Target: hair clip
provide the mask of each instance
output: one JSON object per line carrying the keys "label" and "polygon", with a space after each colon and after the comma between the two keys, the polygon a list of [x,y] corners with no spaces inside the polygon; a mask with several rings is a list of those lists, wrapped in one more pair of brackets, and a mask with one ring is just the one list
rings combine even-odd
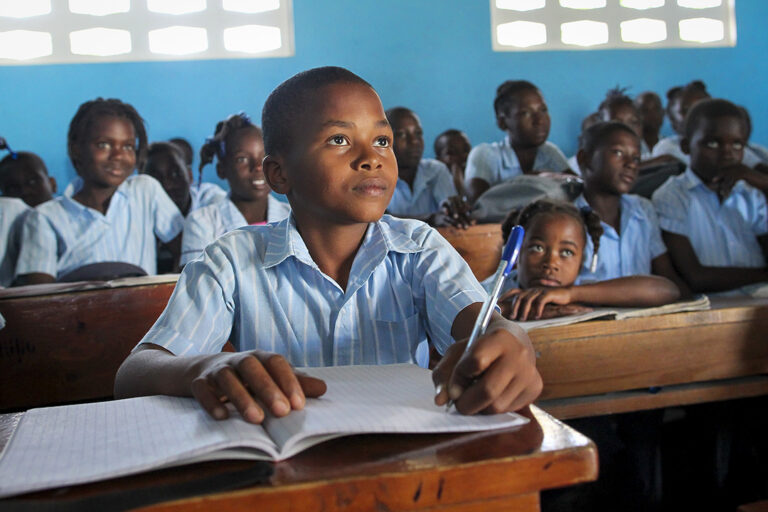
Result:
{"label": "hair clip", "polygon": [[243,111],[241,111],[237,113],[236,116],[240,117],[244,122],[250,125],[251,124],[252,124],[250,117]]}
{"label": "hair clip", "polygon": [[593,211],[591,207],[589,206],[584,206],[580,207],[580,213],[584,216],[591,214]]}
{"label": "hair clip", "polygon": [[12,150],[5,139],[2,137],[0,137],[0,150],[7,150],[13,160],[18,160],[18,153]]}
{"label": "hair clip", "polygon": [[598,256],[597,252],[594,252],[591,259],[590,266],[590,271],[591,273],[595,273],[597,269],[598,257]]}

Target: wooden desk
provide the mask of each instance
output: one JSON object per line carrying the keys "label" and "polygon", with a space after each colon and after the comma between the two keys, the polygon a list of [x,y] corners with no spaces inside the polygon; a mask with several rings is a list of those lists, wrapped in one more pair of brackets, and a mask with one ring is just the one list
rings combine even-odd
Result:
{"label": "wooden desk", "polygon": [[124,359],[145,334],[163,310],[175,286],[174,282],[119,288],[108,288],[34,296],[0,298],[0,312],[6,320],[6,327],[0,330],[0,411],[25,409],[37,406],[86,400],[106,399],[112,396],[115,373]]}
{"label": "wooden desk", "polygon": [[501,224],[478,224],[465,229],[459,229],[451,227],[436,228],[441,234],[457,251],[467,262],[477,279],[481,281],[493,274],[497,268],[501,257],[502,243]]}
{"label": "wooden desk", "polygon": [[[768,301],[746,301],[742,299],[713,299],[713,310],[623,320],[596,321],[537,330],[530,333],[539,356],[537,365],[544,381],[544,389],[538,404],[557,417],[563,419],[748,397],[768,394],[768,348]],[[661,391],[651,394],[648,388],[661,386]]]}
{"label": "wooden desk", "polygon": [[[597,479],[597,453],[592,441],[533,406],[526,414],[532,421],[521,429],[480,434],[360,436],[337,439],[314,447],[289,460],[275,464],[273,474],[266,483],[239,490],[194,497],[148,506],[140,510],[158,512],[207,510],[226,511],[254,510],[287,511],[422,510],[491,512],[504,510],[531,511],[539,510],[539,491]],[[92,498],[118,490],[134,491],[132,495],[138,496],[149,487],[199,479],[204,476],[246,467],[251,463],[228,461],[158,471],[148,474],[63,489],[41,492],[20,497],[26,500],[68,502]],[[0,447],[7,440],[19,415],[0,415]]]}

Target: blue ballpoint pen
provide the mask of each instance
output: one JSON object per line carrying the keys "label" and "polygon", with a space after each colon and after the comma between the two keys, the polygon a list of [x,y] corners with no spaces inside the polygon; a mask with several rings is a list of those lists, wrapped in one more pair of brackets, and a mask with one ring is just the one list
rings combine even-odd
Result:
{"label": "blue ballpoint pen", "polygon": [[[519,255],[524,236],[524,230],[521,226],[517,225],[512,230],[502,253],[501,260],[495,274],[492,291],[486,299],[476,320],[465,349],[465,352],[469,350],[472,345],[486,330],[498,299],[505,279],[509,276]],[[445,407],[450,408],[453,404],[453,400],[449,400]]]}

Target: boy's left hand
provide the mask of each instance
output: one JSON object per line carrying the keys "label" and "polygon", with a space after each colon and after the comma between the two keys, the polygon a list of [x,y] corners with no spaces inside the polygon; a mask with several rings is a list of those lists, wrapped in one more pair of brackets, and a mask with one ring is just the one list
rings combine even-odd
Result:
{"label": "boy's left hand", "polygon": [[529,404],[538,397],[542,389],[542,380],[536,368],[535,352],[528,336],[521,328],[496,314],[486,332],[465,352],[466,340],[454,343],[446,352],[443,358],[433,371],[432,378],[439,392],[435,398],[436,405],[446,405],[450,397],[454,401],[456,409],[463,414],[487,413],[493,414],[517,410]]}

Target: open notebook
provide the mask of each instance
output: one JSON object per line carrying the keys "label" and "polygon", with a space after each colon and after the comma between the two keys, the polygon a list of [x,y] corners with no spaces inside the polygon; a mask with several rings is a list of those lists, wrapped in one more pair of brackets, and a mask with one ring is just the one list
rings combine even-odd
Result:
{"label": "open notebook", "polygon": [[620,320],[638,317],[647,317],[689,311],[707,310],[711,307],[709,298],[703,294],[686,301],[680,301],[661,306],[645,308],[593,308],[592,311],[544,320],[517,322],[522,328],[528,331],[546,327],[568,325],[595,319],[611,319]]}
{"label": "open notebook", "polygon": [[25,413],[0,458],[0,498],[43,489],[89,482],[205,460],[232,459],[283,460],[330,438],[363,433],[439,433],[480,431],[520,426],[529,420],[516,414],[464,416],[433,404],[434,390],[429,371],[413,365],[385,365],[381,366],[356,366],[302,369],[307,373],[326,380],[328,391],[321,399],[309,399],[304,410],[294,412],[283,418],[268,418],[262,426],[249,424],[235,415],[224,421],[212,420],[192,398],[157,396],[78,405],[33,409]]}

